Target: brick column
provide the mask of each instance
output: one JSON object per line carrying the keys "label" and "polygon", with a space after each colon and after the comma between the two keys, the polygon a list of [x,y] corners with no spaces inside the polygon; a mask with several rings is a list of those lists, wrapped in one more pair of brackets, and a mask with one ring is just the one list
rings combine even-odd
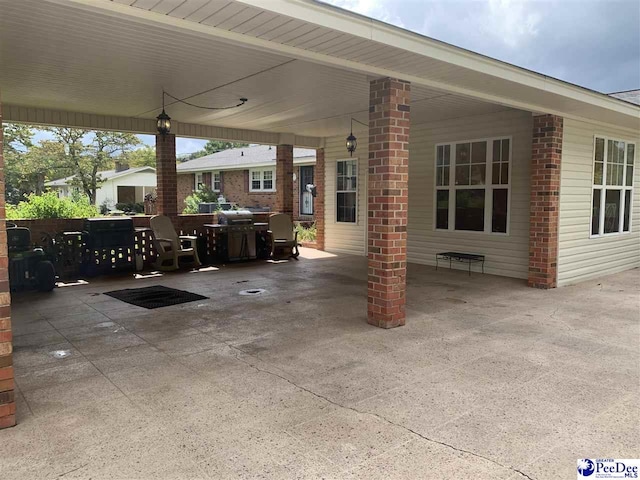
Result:
{"label": "brick column", "polygon": [[280,213],[285,213],[293,217],[294,210],[293,205],[293,145],[277,145],[276,162],[276,211]]}
{"label": "brick column", "polygon": [[175,145],[175,134],[157,135],[156,137],[156,164],[157,186],[157,210],[158,214],[174,217],[178,215],[177,198],[176,148]]}
{"label": "brick column", "polygon": [[12,351],[12,335],[10,313],[10,300],[8,274],[7,239],[6,231],[4,170],[3,147],[2,112],[0,103],[0,429],[16,425],[15,413],[14,382]]}
{"label": "brick column", "polygon": [[534,116],[533,127],[531,179],[530,220],[529,249],[529,268],[528,283],[531,287],[547,289],[556,287],[557,273],[560,173],[563,136],[563,118],[553,115]]}
{"label": "brick column", "polygon": [[407,214],[408,208],[408,155],[410,116],[410,83],[396,79],[384,78],[370,82],[368,185],[368,323],[384,328],[398,327],[405,324]]}
{"label": "brick column", "polygon": [[314,212],[315,224],[317,232],[316,239],[316,248],[320,250],[325,250],[325,152],[324,148],[316,149],[316,163],[314,171],[314,180],[316,187],[316,196],[314,199]]}

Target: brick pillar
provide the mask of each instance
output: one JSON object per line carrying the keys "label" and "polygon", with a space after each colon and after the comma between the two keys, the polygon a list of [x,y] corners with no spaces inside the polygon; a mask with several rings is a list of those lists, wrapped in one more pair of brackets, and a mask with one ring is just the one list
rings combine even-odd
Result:
{"label": "brick pillar", "polygon": [[314,180],[316,187],[316,196],[314,199],[314,216],[317,233],[316,238],[316,248],[320,250],[325,250],[325,152],[324,148],[321,148],[316,150],[316,162],[314,174]]}
{"label": "brick pillar", "polygon": [[408,206],[408,154],[410,119],[410,83],[396,79],[384,78],[372,81],[370,85],[368,187],[368,323],[385,328],[405,325],[407,216]]}
{"label": "brick pillar", "polygon": [[534,116],[533,127],[531,177],[530,222],[529,247],[529,268],[528,283],[531,287],[547,289],[556,287],[557,273],[560,175],[563,135],[563,118],[553,115]]}
{"label": "brick pillar", "polygon": [[294,187],[293,186],[293,145],[278,145],[276,156],[276,211],[290,215],[293,218],[294,209],[293,204]]}
{"label": "brick pillar", "polygon": [[157,213],[171,217],[176,217],[178,212],[177,203],[177,183],[175,134],[158,135],[156,137],[156,164],[157,186]]}
{"label": "brick pillar", "polygon": [[6,231],[4,169],[3,146],[2,112],[0,103],[0,429],[16,425],[15,413],[14,382],[12,351],[12,335],[10,313],[10,300],[8,274],[7,239]]}

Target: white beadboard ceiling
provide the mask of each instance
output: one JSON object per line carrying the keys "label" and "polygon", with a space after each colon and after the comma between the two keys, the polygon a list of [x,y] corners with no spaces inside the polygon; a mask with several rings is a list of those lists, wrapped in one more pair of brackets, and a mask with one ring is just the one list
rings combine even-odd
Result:
{"label": "white beadboard ceiling", "polygon": [[495,92],[505,92],[528,104],[540,104],[542,99],[575,114],[603,114],[603,120],[628,120],[622,115],[599,107],[590,108],[565,95],[546,92],[543,99],[539,89],[367,38],[291,16],[269,9],[288,1],[297,8],[319,6],[299,0],[271,0],[267,2],[216,0],[0,0],[0,88],[3,102],[7,105],[145,119],[153,118],[159,113],[162,89],[200,105],[222,106],[235,104],[241,96],[250,98],[244,107],[222,111],[202,110],[167,100],[167,112],[178,122],[231,128],[322,137],[345,134],[351,116],[365,122],[367,117],[369,81],[382,69],[425,81],[412,83],[412,121],[418,123],[503,110],[517,105],[506,100],[495,101]]}

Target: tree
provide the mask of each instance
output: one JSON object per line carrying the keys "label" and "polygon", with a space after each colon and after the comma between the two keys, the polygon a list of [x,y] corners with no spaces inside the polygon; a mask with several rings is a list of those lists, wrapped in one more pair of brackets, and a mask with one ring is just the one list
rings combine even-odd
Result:
{"label": "tree", "polygon": [[86,130],[63,127],[51,127],[46,129],[54,135],[55,141],[60,144],[64,152],[61,159],[62,167],[70,170],[73,177],[71,184],[79,187],[88,198],[91,204],[95,204],[96,192],[102,182],[99,172],[113,167],[114,158],[127,158],[135,146],[141,143],[135,135],[127,133],[95,131],[91,140],[87,142],[90,131]]}
{"label": "tree", "polygon": [[3,127],[4,153],[5,195],[8,203],[17,203],[24,193],[30,193],[22,190],[23,185],[21,171],[24,155],[32,145],[32,139],[34,134],[32,129],[25,125],[15,124],[5,124]]}
{"label": "tree", "polygon": [[248,146],[248,143],[240,143],[228,142],[216,140],[209,140],[204,147],[205,154],[208,155],[224,150],[235,148],[239,148]]}
{"label": "tree", "polygon": [[184,161],[192,160],[198,158],[225,150],[235,148],[240,148],[249,146],[247,143],[240,143],[230,142],[215,140],[209,140],[204,146],[203,150],[198,151],[190,154],[184,157]]}
{"label": "tree", "polygon": [[154,147],[150,146],[144,146],[141,148],[135,149],[128,154],[127,163],[132,167],[141,167],[145,166],[156,167],[156,152]]}

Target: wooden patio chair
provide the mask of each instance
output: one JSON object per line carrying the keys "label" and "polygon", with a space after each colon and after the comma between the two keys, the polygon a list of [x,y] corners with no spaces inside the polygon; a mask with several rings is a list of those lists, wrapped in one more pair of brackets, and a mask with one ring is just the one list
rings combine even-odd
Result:
{"label": "wooden patio chair", "polygon": [[288,254],[296,260],[299,255],[297,233],[294,229],[294,225],[290,216],[286,214],[274,214],[269,217],[269,232],[271,240],[271,256],[276,258],[276,250],[280,250],[290,253]]}
{"label": "wooden patio chair", "polygon": [[179,266],[179,259],[185,257],[193,259],[188,264],[193,267],[199,267],[201,264],[198,256],[196,244],[197,236],[179,236],[176,232],[172,223],[169,217],[162,215],[155,215],[150,220],[150,226],[154,234],[154,245],[157,254],[156,269],[164,271],[178,270]]}

